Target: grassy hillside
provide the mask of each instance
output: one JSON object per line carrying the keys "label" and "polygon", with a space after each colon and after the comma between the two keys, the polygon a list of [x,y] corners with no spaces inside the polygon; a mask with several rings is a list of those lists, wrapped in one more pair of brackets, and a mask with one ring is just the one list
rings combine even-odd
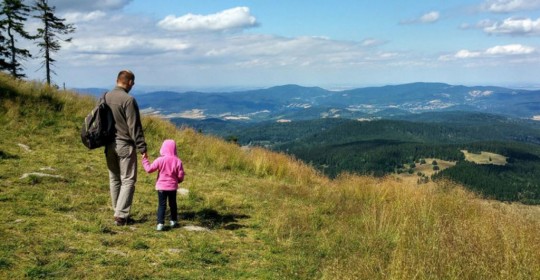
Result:
{"label": "grassy hillside", "polygon": [[177,141],[187,174],[183,187],[190,190],[189,197],[179,198],[180,224],[206,227],[209,231],[195,232],[179,228],[161,232],[155,232],[156,197],[154,187],[155,174],[147,175],[140,170],[132,214],[135,221],[133,225],[118,227],[113,225],[109,199],[107,173],[102,150],[87,151],[78,137],[81,121],[96,101],[72,93],[53,90],[38,83],[18,82],[0,74],[0,240],[0,279],[48,278],[75,279],[391,279],[540,279],[540,211],[537,207],[491,202],[479,199],[459,186],[446,182],[419,186],[398,179],[343,175],[333,180],[320,176],[314,169],[287,156],[260,149],[243,150],[235,145],[185,129],[180,131],[173,125],[157,118],[145,117],[143,121],[152,159],[156,157],[163,139],[172,138]]}

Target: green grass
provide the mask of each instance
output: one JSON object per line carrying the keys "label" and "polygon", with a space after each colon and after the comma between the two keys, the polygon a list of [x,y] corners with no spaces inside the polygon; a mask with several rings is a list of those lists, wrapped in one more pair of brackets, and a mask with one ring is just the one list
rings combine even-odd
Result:
{"label": "green grass", "polygon": [[462,150],[462,152],[465,156],[465,160],[473,162],[479,164],[485,164],[502,165],[506,165],[507,163],[507,158],[504,156],[494,153],[486,152],[482,152],[479,154],[471,153],[465,150]]}
{"label": "green grass", "polygon": [[[189,129],[178,129],[168,122],[147,116],[143,120],[151,158],[155,158],[164,139],[175,138],[186,169],[186,180],[181,186],[190,190],[189,196],[179,198],[180,226],[193,225],[207,227],[209,232],[193,232],[178,228],[155,232],[157,197],[154,188],[155,174],[146,174],[140,169],[132,212],[135,224],[119,227],[113,225],[103,149],[89,151],[80,143],[79,132],[83,118],[93,106],[95,100],[68,92],[57,91],[37,83],[16,81],[0,75],[0,221],[0,279],[50,278],[69,279],[531,279],[540,278],[540,212],[537,207],[491,202],[479,199],[451,182],[430,183],[420,186],[391,178],[378,178],[343,175],[334,180],[327,179],[308,166],[287,156],[262,149],[243,150],[233,144],[199,134]],[[46,173],[62,177],[20,176],[32,172]],[[27,151],[17,144],[25,144],[32,151]]]}

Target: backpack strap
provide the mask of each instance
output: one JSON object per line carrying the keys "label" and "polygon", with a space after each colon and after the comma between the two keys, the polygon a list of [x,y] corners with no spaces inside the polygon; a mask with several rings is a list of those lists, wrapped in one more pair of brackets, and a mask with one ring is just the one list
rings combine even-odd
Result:
{"label": "backpack strap", "polygon": [[104,103],[107,104],[106,99],[107,98],[105,98],[108,92],[109,91],[107,91],[103,93],[102,97],[101,97]]}

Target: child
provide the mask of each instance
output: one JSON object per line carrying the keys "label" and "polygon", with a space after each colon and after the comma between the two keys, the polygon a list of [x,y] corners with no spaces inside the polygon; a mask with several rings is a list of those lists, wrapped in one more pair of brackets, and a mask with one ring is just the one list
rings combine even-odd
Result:
{"label": "child", "polygon": [[157,213],[157,230],[159,231],[163,230],[164,224],[166,205],[168,199],[171,215],[170,225],[173,227],[177,225],[178,218],[176,197],[177,195],[178,184],[184,180],[184,172],[182,162],[177,156],[176,142],[169,139],[164,141],[160,150],[160,156],[150,164],[147,155],[143,155],[142,164],[147,174],[159,170],[156,183],[156,189],[158,193],[158,201],[159,201]]}

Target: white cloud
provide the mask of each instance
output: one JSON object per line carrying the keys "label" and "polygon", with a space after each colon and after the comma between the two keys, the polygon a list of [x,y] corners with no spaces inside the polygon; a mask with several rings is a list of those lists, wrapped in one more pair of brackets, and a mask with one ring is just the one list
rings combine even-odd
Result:
{"label": "white cloud", "polygon": [[402,22],[399,23],[404,24],[426,24],[433,23],[437,22],[440,18],[440,13],[437,11],[431,11],[427,13],[422,15],[418,18],[400,21]]}
{"label": "white cloud", "polygon": [[49,6],[53,6],[56,7],[57,11],[75,11],[86,12],[99,10],[104,11],[121,9],[131,3],[134,0],[75,0],[49,0]]}
{"label": "white cloud", "polygon": [[169,15],[158,23],[158,26],[164,29],[172,31],[217,31],[241,29],[253,27],[257,25],[256,19],[251,15],[248,7],[238,7],[226,10],[217,13],[208,15],[201,15],[189,14],[179,17],[173,15]]}
{"label": "white cloud", "polygon": [[516,35],[540,35],[540,18],[535,20],[528,18],[520,19],[512,18],[508,18],[501,22],[494,22],[494,23],[486,21],[482,22],[477,25],[482,27],[484,32],[491,34]]}
{"label": "white cloud", "polygon": [[[294,67],[307,68],[307,66],[338,67],[395,60],[399,55],[394,52],[380,52],[376,46],[382,42],[372,39],[362,42],[332,40],[321,36],[285,37],[269,35],[220,32],[172,32],[156,27],[156,22],[149,18],[130,16],[107,16],[97,21],[85,21],[81,19],[92,19],[78,14],[72,18],[78,18],[77,31],[72,42],[62,49],[63,60],[74,64],[78,60],[90,67],[94,64],[102,65],[103,60],[108,60],[113,65],[129,63],[135,65],[160,68],[159,64],[182,65],[198,68],[229,67],[243,69],[282,67]],[[116,26],[125,22],[133,23],[118,33],[109,26]]]}
{"label": "white cloud", "polygon": [[531,47],[518,44],[512,44],[510,45],[496,46],[488,49],[484,52],[488,55],[518,55],[531,54],[535,52],[535,49]]}
{"label": "white cloud", "polygon": [[439,12],[435,11],[434,11],[427,13],[421,16],[419,20],[420,22],[425,23],[432,23],[437,21],[440,17],[440,16]]}
{"label": "white cloud", "polygon": [[189,44],[180,39],[151,37],[147,38],[140,38],[137,36],[111,36],[109,35],[90,38],[77,38],[74,42],[65,48],[69,50],[78,53],[102,55],[104,54],[127,55],[146,55],[159,54],[174,51],[182,51],[187,50],[191,47]]}
{"label": "white cloud", "polygon": [[[222,36],[218,38],[213,42],[208,42],[197,44],[199,50],[207,49],[203,54],[206,59],[219,63],[226,61],[234,62],[236,66],[248,68],[257,67],[300,67],[320,65],[339,65],[357,63],[368,59],[367,55],[362,47],[353,42],[347,42],[335,41],[318,37],[310,37],[306,36],[293,38],[282,37],[266,35],[241,35],[237,36]],[[388,59],[388,57],[378,59]]]}
{"label": "white cloud", "polygon": [[88,13],[76,12],[70,12],[66,13],[63,17],[67,20],[65,21],[71,23],[88,22],[95,21],[104,18],[107,14],[101,11],[93,11]]}
{"label": "white cloud", "polygon": [[519,11],[527,11],[531,10],[540,9],[540,0],[486,0],[482,5],[483,10],[495,13],[509,13]]}
{"label": "white cloud", "polygon": [[361,46],[366,47],[376,47],[388,43],[385,41],[373,38],[368,38],[366,39],[365,39],[360,42]]}
{"label": "white cloud", "polygon": [[538,51],[534,48],[529,46],[525,46],[520,44],[510,44],[508,45],[494,46],[483,51],[479,51],[461,50],[456,53],[452,55],[444,55],[439,57],[439,61],[449,61],[459,59],[487,58],[492,58],[511,57],[523,55],[529,55],[534,54]]}
{"label": "white cloud", "polygon": [[456,58],[473,58],[478,57],[482,54],[479,52],[472,52],[468,50],[459,50],[455,55]]}

